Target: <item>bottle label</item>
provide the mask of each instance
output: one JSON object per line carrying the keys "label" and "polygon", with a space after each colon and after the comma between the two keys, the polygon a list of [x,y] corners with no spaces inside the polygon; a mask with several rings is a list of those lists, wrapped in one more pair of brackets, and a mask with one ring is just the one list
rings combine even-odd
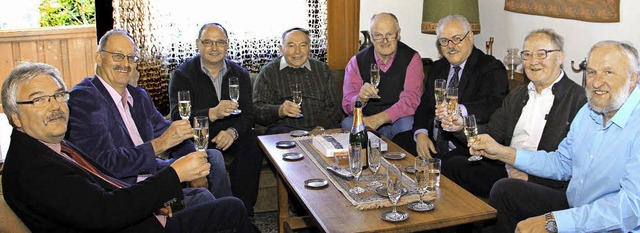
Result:
{"label": "bottle label", "polygon": [[351,134],[356,134],[365,130],[365,128],[364,124],[360,124],[360,125],[355,126],[357,127],[352,127]]}

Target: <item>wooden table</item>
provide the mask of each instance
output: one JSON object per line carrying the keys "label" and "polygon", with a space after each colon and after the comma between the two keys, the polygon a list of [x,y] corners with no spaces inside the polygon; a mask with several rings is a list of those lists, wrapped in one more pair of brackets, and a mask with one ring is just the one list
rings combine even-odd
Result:
{"label": "wooden table", "polygon": [[[442,175],[441,182],[435,203],[436,209],[432,211],[419,213],[410,210],[405,206],[398,206],[398,209],[409,213],[409,219],[399,223],[386,222],[380,218],[382,212],[391,209],[387,208],[360,211],[355,208],[330,181],[327,188],[319,189],[309,189],[304,186],[304,181],[313,178],[327,178],[308,157],[295,161],[286,161],[282,159],[282,154],[289,152],[305,152],[297,146],[290,149],[280,149],[275,146],[276,142],[293,139],[287,134],[280,134],[276,135],[258,136],[260,145],[276,168],[278,180],[279,224],[280,233],[292,229],[297,229],[315,226],[326,232],[410,232],[447,227],[489,219],[496,217],[496,210]],[[291,190],[296,198],[303,203],[310,216],[304,217],[289,217],[288,194],[285,184]],[[390,162],[406,165],[413,165],[414,159],[413,155],[408,155],[406,159]],[[409,154],[389,140],[384,138],[388,145],[389,151],[400,151]]]}

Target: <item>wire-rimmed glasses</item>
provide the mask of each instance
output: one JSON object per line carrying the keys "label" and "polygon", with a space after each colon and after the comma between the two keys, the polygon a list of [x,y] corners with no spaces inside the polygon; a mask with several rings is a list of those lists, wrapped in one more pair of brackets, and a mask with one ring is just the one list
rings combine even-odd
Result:
{"label": "wire-rimmed glasses", "polygon": [[563,51],[561,50],[555,49],[557,50],[549,50],[541,49],[534,52],[526,50],[520,52],[520,55],[523,60],[528,60],[534,57],[539,60],[542,60],[546,58],[550,52],[554,52]]}
{"label": "wire-rimmed glasses", "polygon": [[462,37],[459,36],[461,35],[457,35],[451,38],[452,39],[446,38],[438,38],[438,42],[440,46],[444,47],[448,46],[449,42],[454,43],[452,44],[457,45],[461,43],[468,35],[470,31],[466,31],[468,32]]}

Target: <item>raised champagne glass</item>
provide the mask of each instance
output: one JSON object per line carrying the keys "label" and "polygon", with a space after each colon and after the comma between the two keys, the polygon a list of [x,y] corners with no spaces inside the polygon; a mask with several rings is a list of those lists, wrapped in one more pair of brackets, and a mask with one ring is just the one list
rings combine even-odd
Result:
{"label": "raised champagne glass", "polygon": [[[440,106],[446,102],[446,87],[447,83],[446,79],[436,79],[434,83],[434,88],[435,102],[436,106]],[[436,115],[435,118],[437,121],[441,120],[439,116]]]}
{"label": "raised champagne glass", "polygon": [[[376,63],[372,63],[370,69],[370,82],[373,86],[377,88],[380,82],[380,79],[379,68]],[[368,98],[375,99],[379,99],[381,98],[379,95],[375,94],[372,96]]]}
{"label": "raised champagne glass", "polygon": [[190,116],[191,108],[190,93],[188,90],[178,91],[178,105],[180,118],[184,120],[188,120]]}
{"label": "raised champagne glass", "polygon": [[[239,98],[240,93],[239,92],[239,79],[236,77],[230,77],[229,80],[229,95],[231,100],[237,103]],[[231,113],[231,114],[236,115],[241,113],[242,111],[239,109],[234,109]]]}
{"label": "raised champagne glass", "polygon": [[[303,100],[302,93],[302,89],[300,84],[298,83],[294,83],[296,84],[293,84],[292,96],[293,102],[299,106],[301,106]],[[296,118],[300,118],[304,116],[302,113],[298,113],[296,116]]]}
{"label": "raised champagne glass", "polygon": [[[468,143],[472,145],[475,143],[477,134],[478,134],[477,126],[475,117],[473,114],[464,117],[464,132],[467,139]],[[476,155],[478,154],[474,152],[474,154],[468,158],[468,161],[477,161],[482,159],[482,156]]]}
{"label": "raised champagne glass", "polygon": [[[459,114],[458,97],[458,88],[456,87],[449,87],[447,90],[447,97],[446,95],[447,101],[447,106],[446,113],[447,117],[452,117],[457,114]],[[451,125],[446,128],[442,130],[449,131],[453,130],[453,129]]]}
{"label": "raised champagne glass", "polygon": [[206,116],[195,116],[194,119],[193,123],[194,137],[195,147],[196,151],[204,151],[207,149],[209,140],[209,118]]}

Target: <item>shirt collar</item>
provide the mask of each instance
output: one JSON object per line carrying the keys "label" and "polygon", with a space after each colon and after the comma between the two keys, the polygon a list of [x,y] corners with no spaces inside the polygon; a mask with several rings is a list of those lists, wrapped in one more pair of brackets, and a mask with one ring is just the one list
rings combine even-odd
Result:
{"label": "shirt collar", "polygon": [[397,50],[392,54],[386,64],[378,55],[375,51],[375,48],[374,51],[374,58],[379,67],[380,70],[385,71],[389,68],[388,65],[388,64],[392,64],[392,63],[394,60],[397,53]]}
{"label": "shirt collar", "polygon": [[[461,78],[462,73],[466,64],[467,60],[464,61],[464,62],[457,66],[459,66],[460,67],[459,74],[460,77],[458,78]],[[454,73],[454,69],[455,65],[451,64],[450,65],[450,74],[453,74]]]}
{"label": "shirt collar", "polygon": [[[621,128],[624,128],[627,122],[630,120],[631,116],[635,109],[637,109],[640,102],[640,86],[636,85],[636,86],[622,106],[618,110],[615,115],[611,118],[607,124],[612,123],[610,124],[615,124]],[[603,121],[603,115],[594,111],[589,107],[591,118],[596,122],[601,125]]]}
{"label": "shirt collar", "polygon": [[[215,79],[217,77],[223,77],[220,75],[216,74],[215,76],[209,72],[206,68],[202,57],[200,57],[200,59],[201,71],[211,78],[211,79]],[[224,59],[222,65],[222,67],[219,73],[220,74],[224,75],[227,71],[226,59]]]}
{"label": "shirt collar", "polygon": [[[122,96],[112,87],[103,80],[100,76],[96,75],[100,81],[105,87],[112,98],[112,99],[116,105],[121,105]],[[128,104],[132,106],[134,105],[133,99],[129,92],[127,88],[125,88],[124,94]]]}
{"label": "shirt collar", "polygon": [[[290,67],[295,68],[288,64],[284,56],[281,56],[279,70],[282,70],[287,67]],[[301,66],[311,71],[312,71],[311,68],[310,63],[308,58],[305,63]]]}

